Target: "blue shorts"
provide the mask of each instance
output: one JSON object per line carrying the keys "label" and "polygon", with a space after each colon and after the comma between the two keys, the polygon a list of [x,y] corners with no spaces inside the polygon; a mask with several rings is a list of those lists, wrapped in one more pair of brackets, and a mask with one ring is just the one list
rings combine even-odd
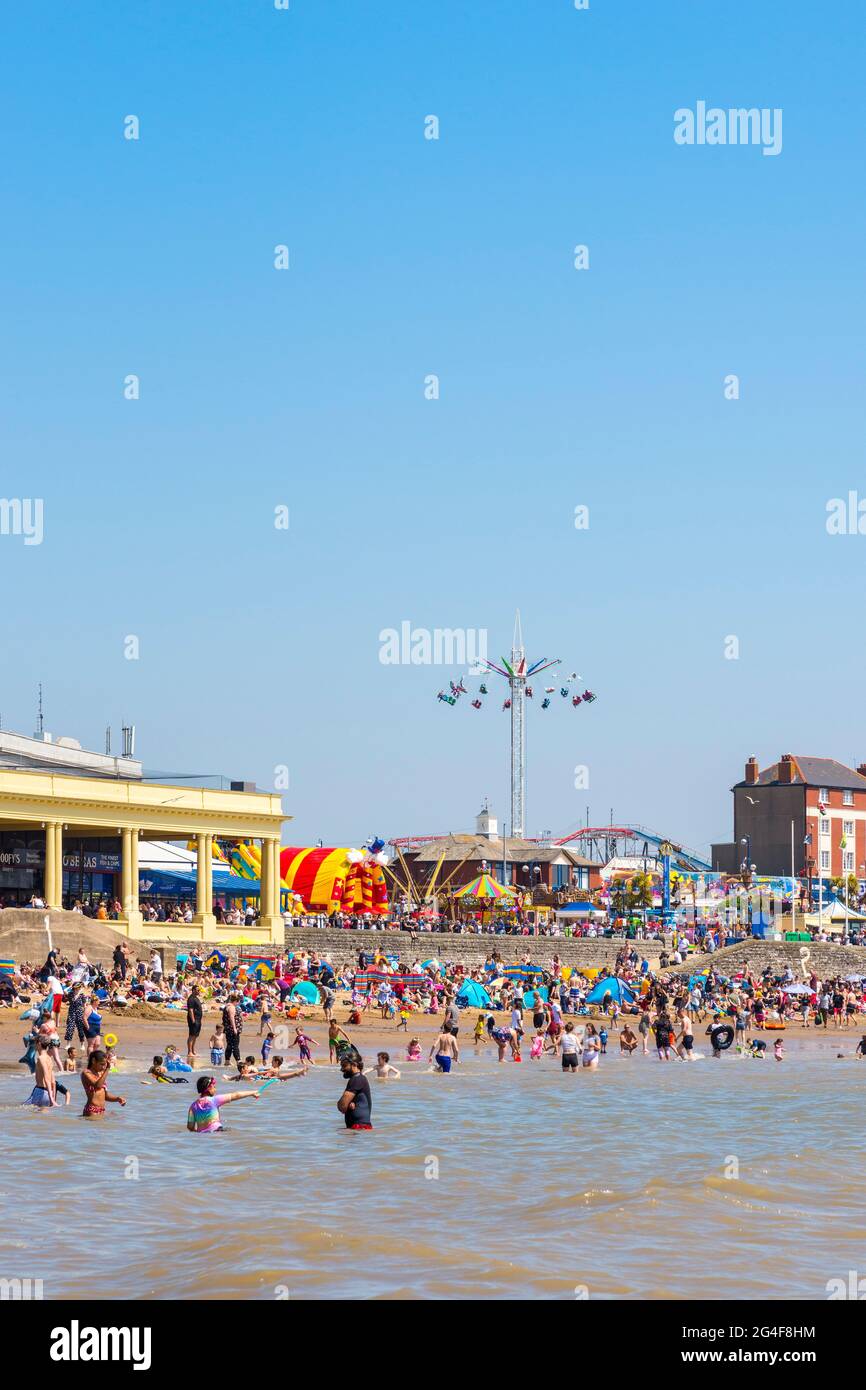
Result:
{"label": "blue shorts", "polygon": [[51,1097],[49,1093],[46,1089],[38,1087],[34,1087],[26,1103],[40,1108],[51,1107],[52,1103]]}
{"label": "blue shorts", "polygon": [[436,1054],[435,1060],[440,1070],[445,1073],[450,1073],[451,1070],[452,1060],[451,1056],[443,1054]]}

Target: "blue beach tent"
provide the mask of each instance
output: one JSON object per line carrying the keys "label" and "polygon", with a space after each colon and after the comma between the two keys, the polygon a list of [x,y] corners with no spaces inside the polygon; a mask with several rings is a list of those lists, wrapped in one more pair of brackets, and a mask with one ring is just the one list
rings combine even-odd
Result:
{"label": "blue beach tent", "polygon": [[634,1002],[635,996],[626,984],[617,977],[612,976],[597,980],[593,988],[587,996],[586,1003],[591,1004],[602,1004],[606,995],[610,994],[612,1000],[621,1004],[626,1003],[630,1004]]}
{"label": "blue beach tent", "polygon": [[492,1008],[492,1003],[490,996],[485,988],[477,982],[472,980],[465,980],[456,997],[457,1007],[466,1008]]}
{"label": "blue beach tent", "polygon": [[292,988],[291,995],[291,999],[301,998],[307,1002],[313,1004],[318,1003],[320,996],[319,991],[315,985],[307,981],[300,981]]}

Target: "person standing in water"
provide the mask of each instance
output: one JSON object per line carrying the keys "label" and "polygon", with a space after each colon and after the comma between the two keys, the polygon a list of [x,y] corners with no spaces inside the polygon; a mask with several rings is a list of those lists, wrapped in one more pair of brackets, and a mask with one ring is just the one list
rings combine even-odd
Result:
{"label": "person standing in water", "polygon": [[216,1079],[210,1075],[197,1079],[198,1099],[191,1104],[188,1111],[187,1128],[190,1132],[203,1133],[213,1133],[222,1131],[224,1127],[221,1122],[220,1107],[229,1103],[250,1098],[259,1099],[259,1091],[240,1091],[216,1095]]}
{"label": "person standing in water", "polygon": [[[49,1108],[57,1105],[57,1088],[55,1071],[51,1056],[50,1045],[45,1039],[40,1039],[37,1044],[37,1050],[35,1068],[34,1087],[26,1103],[39,1108]],[[68,1104],[68,1093],[65,1098]]]}
{"label": "person standing in water", "polygon": [[346,1086],[337,1103],[337,1108],[344,1117],[346,1128],[352,1130],[372,1130],[371,1116],[372,1106],[372,1096],[369,1081],[363,1073],[363,1060],[355,1053],[346,1057],[341,1064],[342,1074],[346,1082]]}
{"label": "person standing in water", "polygon": [[680,1057],[688,1061],[692,1060],[692,1051],[694,1039],[691,1019],[686,1009],[682,1009],[677,1012],[680,1029],[678,1041],[675,1050]]}
{"label": "person standing in water", "polygon": [[84,1117],[96,1117],[104,1115],[106,1103],[118,1103],[123,1107],[126,1103],[124,1098],[109,1094],[105,1083],[110,1070],[110,1064],[104,1051],[95,1051],[90,1056],[81,1076],[86,1096],[86,1103],[83,1113]]}
{"label": "person standing in water", "polygon": [[456,1037],[445,1025],[432,1046],[429,1055],[429,1060],[435,1062],[439,1071],[443,1073],[450,1073],[453,1062],[459,1061],[459,1048]]}

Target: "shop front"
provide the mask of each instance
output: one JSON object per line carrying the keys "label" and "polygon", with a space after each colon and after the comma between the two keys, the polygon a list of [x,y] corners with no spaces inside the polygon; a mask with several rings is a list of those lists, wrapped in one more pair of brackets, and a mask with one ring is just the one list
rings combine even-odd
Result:
{"label": "shop front", "polygon": [[0,901],[6,906],[26,906],[34,895],[42,895],[44,866],[44,835],[38,831],[0,831]]}
{"label": "shop front", "polygon": [[121,844],[119,837],[68,839],[64,842],[63,864],[63,906],[73,908],[76,903],[96,905],[103,901],[113,901],[120,896]]}

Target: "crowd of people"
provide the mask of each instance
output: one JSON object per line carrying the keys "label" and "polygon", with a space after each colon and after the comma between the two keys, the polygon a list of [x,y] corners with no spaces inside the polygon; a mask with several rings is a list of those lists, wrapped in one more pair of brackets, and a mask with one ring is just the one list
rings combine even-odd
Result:
{"label": "crowd of people", "polygon": [[[166,972],[158,948],[137,959],[127,942],[116,945],[110,967],[90,963],[83,948],[72,962],[53,949],[39,968],[28,964],[0,977],[0,1006],[21,1008],[29,1024],[22,1061],[35,1077],[29,1103],[41,1108],[69,1102],[64,1075],[80,1072],[90,1117],[116,1099],[107,1090],[107,1077],[117,1063],[114,1034],[105,1028],[105,1018],[145,1002],[183,1014],[186,1034],[186,1060],[173,1044],[156,1056],[149,1074],[154,1082],[180,1081],[202,1061],[197,1050],[207,1014],[215,1015],[207,1046],[211,1067],[237,1066],[237,1082],[286,1080],[317,1064],[312,1049],[326,1044],[309,1033],[305,1022],[318,1010],[327,1028],[328,1062],[344,1068],[361,1060],[350,1031],[371,1020],[406,1034],[406,1062],[420,1062],[423,1049],[411,1023],[432,1014],[440,1031],[430,1051],[430,1064],[444,1073],[460,1062],[459,1032],[463,1013],[475,1014],[474,1048],[492,1043],[500,1059],[537,1061],[550,1054],[566,1069],[597,1066],[613,1034],[623,1056],[655,1050],[662,1060],[692,1058],[696,1027],[709,1038],[715,1057],[732,1046],[759,1057],[767,1048],[760,1035],[796,1023],[812,1029],[853,1030],[863,1026],[866,998],[863,977],[821,979],[814,969],[797,977],[791,967],[755,973],[746,962],[728,975],[709,966],[697,974],[679,959],[686,943],[679,941],[656,971],[634,943],[624,943],[610,971],[570,969],[555,953],[541,965],[527,946],[508,964],[494,948],[482,964],[397,959],[377,947],[361,947],[352,958],[335,965],[329,954],[306,950],[275,957],[271,979],[247,972],[241,961],[207,962],[202,954],[189,954],[179,968]],[[274,1054],[278,1027],[297,1060],[286,1072],[284,1056]],[[388,1053],[380,1053],[372,1073],[381,1080],[397,1071]],[[348,1009],[345,1027],[333,1018],[338,997]],[[243,1051],[244,1031],[255,1034],[254,1052]],[[774,1056],[783,1060],[782,1039],[774,1039]]]}

